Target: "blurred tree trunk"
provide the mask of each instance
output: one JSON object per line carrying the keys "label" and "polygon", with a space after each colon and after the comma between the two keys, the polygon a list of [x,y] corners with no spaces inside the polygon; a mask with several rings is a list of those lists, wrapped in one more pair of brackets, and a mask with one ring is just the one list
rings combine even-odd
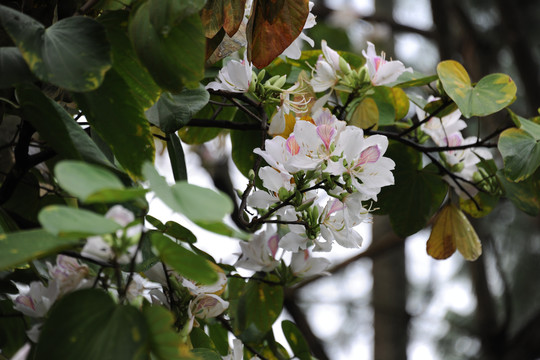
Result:
{"label": "blurred tree trunk", "polygon": [[[373,281],[372,301],[374,312],[374,360],[401,360],[407,358],[408,324],[409,317],[406,311],[406,285],[404,243],[403,241],[399,245],[393,246],[381,254],[373,257]],[[374,218],[373,234],[372,238],[378,243],[396,242],[397,237],[391,229],[388,216]]]}

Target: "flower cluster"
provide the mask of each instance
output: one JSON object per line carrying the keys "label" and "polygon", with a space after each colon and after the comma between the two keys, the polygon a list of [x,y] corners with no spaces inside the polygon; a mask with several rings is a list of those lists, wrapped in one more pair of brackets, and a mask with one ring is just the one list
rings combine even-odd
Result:
{"label": "flower cluster", "polygon": [[[468,148],[447,150],[440,153],[441,159],[447,166],[457,177],[452,178],[446,174],[443,178],[447,183],[453,187],[457,194],[462,198],[474,197],[478,192],[478,188],[482,184],[474,184],[479,174],[479,170],[478,166],[481,161],[492,159],[492,155],[487,149],[466,147]],[[421,130],[430,137],[437,146],[446,147],[456,147],[475,144],[480,140],[474,136],[464,138],[461,131],[467,127],[466,123],[461,118],[461,113],[458,109],[451,113],[440,118],[436,117],[432,117],[426,122],[421,125]],[[417,107],[417,116],[420,121],[426,119],[427,115],[423,110]],[[439,99],[430,96],[427,102],[432,102]]]}

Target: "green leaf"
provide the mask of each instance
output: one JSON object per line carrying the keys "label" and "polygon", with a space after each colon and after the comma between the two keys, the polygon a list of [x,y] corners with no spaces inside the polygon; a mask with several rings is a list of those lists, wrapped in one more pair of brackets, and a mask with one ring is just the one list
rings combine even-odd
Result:
{"label": "green leaf", "polygon": [[74,161],[62,161],[55,166],[55,175],[61,187],[69,193],[78,197],[82,201],[86,203],[117,203],[144,197],[147,190],[140,188],[132,188],[126,189],[121,181],[111,172],[102,167],[86,163]]}
{"label": "green leaf", "polygon": [[499,137],[498,148],[503,157],[504,165],[504,175],[511,181],[516,182],[520,182],[528,178],[537,170],[540,165],[540,125],[524,118],[518,117],[520,124],[520,128],[511,128],[504,131]]}
{"label": "green leaf", "polygon": [[508,180],[504,174],[502,169],[497,172],[497,176],[505,192],[505,196],[519,209],[532,216],[537,216],[540,212],[540,170],[538,170],[531,176],[519,183],[515,183]]}
{"label": "green leaf", "polygon": [[411,72],[406,71],[401,74],[396,82],[392,84],[388,84],[387,86],[392,87],[404,88],[413,87],[418,87],[426,85],[439,79],[437,75],[427,76],[421,73],[415,71]]}
{"label": "green leaf", "polygon": [[173,237],[178,240],[186,242],[191,244],[196,243],[197,239],[193,233],[188,229],[181,225],[173,221],[167,221],[164,225],[164,227],[162,231],[163,233]]}
{"label": "green leaf", "polygon": [[[257,157],[253,150],[261,146],[261,131],[254,131],[232,130],[230,133],[231,144],[232,146],[231,155],[234,162],[239,171],[247,178],[249,177],[249,171],[253,169]],[[238,112],[234,122],[247,123],[251,122],[250,118],[242,112]]]}
{"label": "green leaf", "polygon": [[161,90],[151,77],[146,68],[142,65],[137,56],[129,38],[127,26],[129,15],[129,11],[112,11],[101,15],[98,19],[101,24],[106,28],[107,36],[111,45],[113,67],[124,80],[129,87],[135,100],[140,104],[141,108],[146,109],[153,105],[160,96]]}
{"label": "green leaf", "polygon": [[191,344],[192,344],[194,349],[201,348],[205,348],[213,350],[217,350],[211,338],[206,334],[204,330],[199,327],[194,327],[191,332],[190,335]]}
{"label": "green leaf", "polygon": [[259,336],[263,336],[272,329],[273,324],[278,317],[282,310],[283,304],[283,287],[279,285],[273,285],[261,282],[254,279],[248,281],[238,301],[238,321],[243,331],[239,338],[249,342],[255,342]]}
{"label": "green leaf", "polygon": [[205,188],[183,182],[179,182],[170,187],[166,182],[164,178],[160,176],[150,163],[146,163],[143,169],[143,173],[145,178],[150,181],[150,187],[163,202],[173,210],[185,215],[191,220],[195,222],[200,221],[206,221],[213,222],[222,220],[224,216],[231,213],[233,209],[232,201],[227,196],[222,193]]}
{"label": "green leaf", "polygon": [[170,266],[181,275],[185,277],[201,284],[210,284],[215,283],[218,279],[217,273],[212,267],[210,262],[202,257],[191,252],[164,235],[158,232],[151,232],[150,237],[153,245],[162,261],[163,261]]}
{"label": "green leaf", "polygon": [[312,358],[310,352],[309,346],[301,333],[293,322],[288,320],[284,320],[281,325],[284,335],[287,341],[293,352],[294,356],[301,360],[311,360]]}
{"label": "green leaf", "polygon": [[[421,170],[421,154],[406,146],[392,141],[385,156],[392,158],[396,164],[396,170],[394,171],[395,185],[383,188],[379,196],[378,204],[384,212],[388,213],[394,231],[400,236],[405,237],[415,233],[423,228],[440,206],[448,191],[448,186],[440,177],[435,166],[431,164]],[[403,209],[414,209],[414,211],[403,211]]]}
{"label": "green leaf", "polygon": [[167,139],[167,148],[175,181],[187,181],[188,179],[184,153],[183,148],[181,142],[178,137],[175,133],[171,133],[166,135]]}
{"label": "green leaf", "polygon": [[229,352],[228,335],[228,331],[219,323],[209,323],[207,324],[209,335],[213,341],[217,349],[222,356],[226,356]]}
{"label": "green leaf", "polygon": [[506,107],[514,101],[517,89],[515,84],[511,78],[505,74],[491,74],[484,77],[473,87],[469,75],[460,63],[452,60],[448,60],[440,63],[437,67],[437,73],[444,89],[451,99],[457,104],[463,115],[467,118],[474,116],[485,116],[496,112]]}
{"label": "green leaf", "polygon": [[146,161],[154,161],[154,143],[149,124],[144,115],[143,109],[133,99],[133,93],[121,76],[112,69],[107,74],[104,84],[97,90],[90,92],[73,94],[74,97],[90,124],[109,145],[120,164],[131,174],[136,177],[140,176],[142,164]]}
{"label": "green leaf", "polygon": [[111,219],[106,218],[93,212],[86,210],[57,205],[52,205],[41,210],[38,216],[38,219],[43,228],[52,234],[59,236],[77,236],[84,237],[92,235],[99,235],[112,233],[123,228],[122,226]]}
{"label": "green leaf", "polygon": [[499,199],[499,196],[495,196],[482,192],[478,192],[473,198],[480,207],[479,210],[475,203],[471,199],[467,198],[459,198],[460,209],[475,218],[483,217],[489,214],[495,207],[498,203]]}
{"label": "green leaf", "polygon": [[309,13],[309,0],[292,0],[270,1],[254,0],[252,7],[252,14],[248,22],[246,32],[248,43],[248,58],[257,68],[261,69],[265,67],[269,64],[288,47],[301,33]]}
{"label": "green leaf", "polygon": [[195,355],[197,359],[204,360],[222,360],[222,358],[217,352],[210,349],[204,348],[196,348],[191,350],[192,354],[194,354]]}
{"label": "green leaf", "polygon": [[22,110],[24,118],[30,122],[39,133],[42,138],[59,154],[67,158],[76,159],[81,159],[82,157],[75,145],[68,129],[68,123],[70,122],[78,126],[73,118],[63,109],[51,99],[46,96],[33,84],[25,84],[17,88],[17,94]]}
{"label": "green leaf", "polygon": [[195,114],[203,108],[208,102],[210,98],[209,94],[203,86],[199,84],[199,87],[194,89],[183,89],[179,94],[163,93],[156,104],[147,110],[146,114],[150,122],[159,127],[164,133],[173,133],[187,124]]}
{"label": "green leaf", "polygon": [[379,115],[379,119],[378,123],[380,127],[381,126],[391,125],[395,122],[396,114],[394,108],[394,97],[391,89],[387,87],[383,86],[373,87],[374,94],[370,96],[375,102],[377,106]]}
{"label": "green leaf", "polygon": [[233,208],[232,201],[225,194],[184,182],[178,182],[171,187],[172,193],[178,204],[180,212],[188,217],[191,221],[221,221],[225,215],[231,214]]}
{"label": "green leaf", "polygon": [[222,222],[199,221],[194,222],[200,227],[206,230],[222,235],[239,239],[249,240],[250,235],[244,232],[237,230],[226,224]]}
{"label": "green leaf", "polygon": [[195,87],[204,76],[205,46],[205,39],[199,14],[194,14],[167,28],[155,29],[150,20],[150,3],[146,2],[141,5],[135,13],[131,15],[129,26],[129,34],[138,57],[146,67],[156,83],[164,89],[174,93],[181,91],[184,86]]}
{"label": "green leaf", "polygon": [[181,355],[181,348],[182,344],[181,337],[173,328],[174,322],[174,318],[173,314],[162,306],[151,306],[146,302],[143,307],[143,314],[147,322],[150,338],[150,350],[155,357],[160,360],[181,360],[187,358]]}
{"label": "green leaf", "polygon": [[81,16],[65,18],[55,23],[46,30],[43,25],[30,17],[8,7],[0,6],[0,20],[3,26],[17,46],[32,72],[41,80],[48,82],[72,91],[87,91],[95,89],[100,86],[107,71],[111,66],[110,49],[103,26],[91,18]]}
{"label": "green leaf", "polygon": [[35,78],[17,47],[2,47],[0,50],[0,72],[2,75],[0,78],[0,89],[8,88],[20,83],[27,82],[33,82]]}
{"label": "green leaf", "polygon": [[128,360],[142,358],[148,351],[149,333],[147,324],[142,314],[134,307],[130,305],[117,305],[107,293],[96,289],[87,289],[74,292],[61,298],[50,311],[48,318],[42,328],[36,351],[36,360],[55,359],[59,360],[70,359],[89,360],[93,359],[114,360]]}
{"label": "green leaf", "polygon": [[112,173],[103,168],[98,166],[76,161],[62,161],[55,166],[54,171],[56,177],[61,187],[69,192],[69,193],[78,197],[83,201],[97,191],[105,189],[124,189],[122,182]]}
{"label": "green leaf", "polygon": [[75,238],[59,238],[42,229],[37,230],[32,230],[9,233],[10,234],[0,234],[0,270],[12,268],[18,265],[26,263],[34,259],[40,258],[71,247],[79,244],[79,240]]}
{"label": "green leaf", "polygon": [[158,32],[166,34],[171,29],[169,28],[180,22],[186,17],[196,14],[205,6],[205,0],[184,0],[180,1],[172,0],[148,0],[149,6],[148,10],[151,24]]}
{"label": "green leaf", "polygon": [[0,300],[0,347],[2,350],[2,355],[9,359],[27,342],[26,327],[27,329],[25,317],[20,316],[16,316],[20,314],[13,309],[13,302],[7,299],[5,300]]}
{"label": "green leaf", "polygon": [[[187,126],[180,129],[178,133],[183,142],[191,145],[194,144],[200,144],[213,139],[221,133],[224,130],[220,128],[203,127],[191,126]],[[218,120],[232,121],[237,111],[237,107],[227,107],[219,111],[215,119]],[[209,103],[200,111],[195,116],[196,119],[204,119],[213,118],[216,111],[215,106]],[[196,120],[194,120],[194,125],[196,124]]]}

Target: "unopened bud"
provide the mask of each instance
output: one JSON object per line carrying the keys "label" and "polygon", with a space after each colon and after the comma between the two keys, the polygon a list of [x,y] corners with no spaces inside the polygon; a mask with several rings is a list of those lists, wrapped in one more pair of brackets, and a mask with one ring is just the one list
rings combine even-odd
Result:
{"label": "unopened bud", "polygon": [[258,77],[258,81],[261,82],[262,82],[266,73],[265,69],[261,69],[263,70],[259,71]]}
{"label": "unopened bud", "polygon": [[290,195],[289,191],[283,187],[281,187],[278,191],[278,196],[281,201],[285,201]]}
{"label": "unopened bud", "polygon": [[339,59],[339,66],[344,75],[350,75],[348,74],[352,71],[351,70],[350,66],[344,58],[340,56]]}

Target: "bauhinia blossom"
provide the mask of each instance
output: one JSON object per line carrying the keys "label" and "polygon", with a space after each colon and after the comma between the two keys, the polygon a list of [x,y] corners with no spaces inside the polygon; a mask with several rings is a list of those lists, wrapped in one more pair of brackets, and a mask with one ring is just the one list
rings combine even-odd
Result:
{"label": "bauhinia blossom", "polygon": [[87,265],[80,263],[77,259],[63,255],[58,255],[56,259],[56,265],[47,264],[50,277],[55,280],[55,282],[58,288],[58,296],[61,296],[69,292],[75,291],[75,290],[91,286],[91,282],[87,279],[86,279],[89,273],[89,269]]}
{"label": "bauhinia blossom", "polygon": [[310,82],[315,92],[323,92],[330,88],[333,88],[338,82],[344,71],[349,73],[350,67],[346,61],[342,60],[339,54],[334,50],[327,46],[326,40],[321,40],[321,46],[323,54],[320,56],[315,65],[315,70],[311,82]]}
{"label": "bauhinia blossom", "polygon": [[325,258],[316,257],[312,257],[307,249],[301,252],[293,253],[291,260],[290,267],[293,274],[298,277],[308,277],[316,275],[329,275],[331,274],[325,271],[332,264],[329,260]]}
{"label": "bauhinia blossom", "polygon": [[242,61],[234,60],[230,60],[220,71],[218,75],[217,81],[210,82],[206,87],[206,89],[220,90],[238,93],[244,93],[248,91],[252,80],[252,66],[247,59],[247,52],[246,52]]}
{"label": "bauhinia blossom", "polygon": [[368,47],[367,52],[362,50],[362,53],[366,59],[366,63],[372,84],[376,86],[389,84],[396,81],[403,72],[412,72],[412,68],[406,68],[401,61],[387,61],[385,58],[385,54],[383,51],[380,56],[376,53],[374,45],[370,42],[368,42]]}
{"label": "bauhinia blossom", "polygon": [[340,135],[340,140],[337,144],[334,152],[342,154],[342,158],[337,161],[330,164],[328,170],[335,174],[341,174],[345,173],[349,176],[351,183],[357,190],[365,196],[364,200],[370,199],[377,200],[377,195],[383,186],[394,185],[394,178],[391,170],[395,169],[395,164],[393,160],[383,156],[388,146],[388,140],[385,136],[379,135],[375,135],[364,138],[362,129],[352,126],[348,126]]}
{"label": "bauhinia blossom", "polygon": [[249,242],[240,242],[241,254],[235,265],[247,269],[255,271],[264,271],[268,272],[273,270],[280,264],[275,258],[278,247],[279,239],[279,234],[269,231],[264,231],[254,235]]}

